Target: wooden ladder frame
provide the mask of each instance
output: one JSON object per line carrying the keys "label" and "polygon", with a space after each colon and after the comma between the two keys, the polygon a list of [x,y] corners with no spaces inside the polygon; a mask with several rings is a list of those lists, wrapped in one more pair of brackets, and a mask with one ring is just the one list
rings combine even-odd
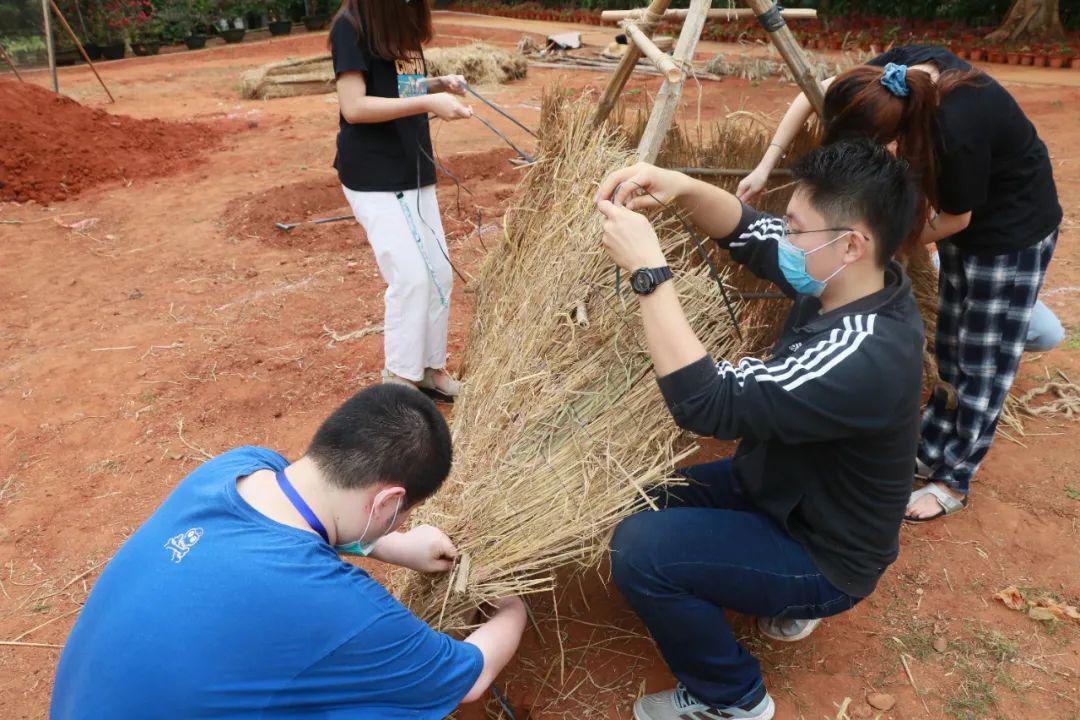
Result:
{"label": "wooden ladder frame", "polygon": [[[665,78],[638,146],[637,160],[654,163],[677,109],[685,77],[683,69],[690,64],[707,19],[727,21],[753,16],[757,18],[791,70],[795,80],[820,116],[823,103],[823,91],[806,55],[787,26],[786,19],[816,19],[816,10],[781,10],[770,0],[745,0],[749,8],[710,9],[711,0],[691,0],[689,10],[668,10],[669,0],[652,0],[647,8],[627,11],[605,11],[600,15],[603,20],[620,21],[627,35],[628,46],[598,105],[593,121],[596,127],[604,123],[642,55],[649,59]],[[685,20],[672,56],[665,55],[650,39],[660,18]]]}

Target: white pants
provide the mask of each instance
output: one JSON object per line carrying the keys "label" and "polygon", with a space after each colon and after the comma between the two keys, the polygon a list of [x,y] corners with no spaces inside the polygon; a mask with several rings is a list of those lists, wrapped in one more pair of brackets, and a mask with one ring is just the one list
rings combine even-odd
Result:
{"label": "white pants", "polygon": [[385,367],[396,375],[415,381],[422,379],[425,368],[440,369],[446,365],[449,308],[453,277],[434,185],[398,192],[358,192],[342,187],[356,218],[365,230],[382,276],[388,287],[385,293],[384,345]]}

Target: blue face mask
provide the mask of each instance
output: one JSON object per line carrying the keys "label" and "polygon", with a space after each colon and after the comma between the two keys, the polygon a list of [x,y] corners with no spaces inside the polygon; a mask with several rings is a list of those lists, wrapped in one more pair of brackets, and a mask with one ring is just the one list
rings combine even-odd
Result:
{"label": "blue face mask", "polygon": [[824,280],[819,280],[810,275],[806,267],[806,257],[838,241],[852,231],[848,230],[829,241],[810,251],[806,251],[796,246],[785,236],[780,238],[777,243],[777,248],[779,267],[785,278],[797,293],[815,297],[820,297],[829,281],[847,266],[842,264]]}
{"label": "blue face mask", "polygon": [[[367,542],[362,542],[370,527],[373,517],[375,507],[373,502],[373,506],[364,529],[358,540],[348,543],[335,545],[335,550],[342,554],[366,557],[373,551],[381,535]],[[403,498],[399,497],[399,499],[392,518],[386,530],[388,530],[393,527],[401,507]]]}

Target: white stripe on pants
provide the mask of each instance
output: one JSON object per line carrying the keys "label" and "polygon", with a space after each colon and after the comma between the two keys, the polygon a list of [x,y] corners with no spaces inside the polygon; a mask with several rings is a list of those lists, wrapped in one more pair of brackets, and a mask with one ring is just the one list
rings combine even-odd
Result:
{"label": "white stripe on pants", "polygon": [[449,304],[453,277],[434,185],[430,185],[417,190],[402,191],[405,209],[396,192],[360,192],[342,188],[356,218],[365,230],[382,276],[388,287],[385,293],[384,345],[385,367],[396,375],[415,381],[422,379],[425,368],[442,369],[446,363]]}

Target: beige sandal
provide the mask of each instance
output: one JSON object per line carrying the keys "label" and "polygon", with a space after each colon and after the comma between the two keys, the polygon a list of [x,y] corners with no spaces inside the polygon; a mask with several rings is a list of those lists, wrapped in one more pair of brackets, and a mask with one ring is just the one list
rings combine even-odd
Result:
{"label": "beige sandal", "polygon": [[423,379],[416,385],[420,390],[435,400],[453,404],[455,398],[460,394],[461,387],[461,383],[444,370],[447,380],[447,386],[442,388],[436,385],[434,377],[437,370],[429,368],[425,370]]}

